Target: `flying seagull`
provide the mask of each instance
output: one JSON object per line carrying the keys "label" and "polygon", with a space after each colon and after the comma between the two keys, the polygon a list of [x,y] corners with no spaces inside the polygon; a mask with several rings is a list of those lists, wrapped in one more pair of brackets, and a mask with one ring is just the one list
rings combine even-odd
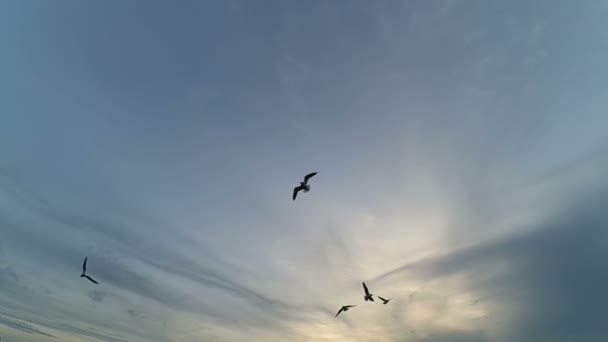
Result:
{"label": "flying seagull", "polygon": [[382,300],[384,305],[388,304],[392,298],[386,299],[382,298],[384,297],[378,296],[378,298]]}
{"label": "flying seagull", "polygon": [[87,275],[86,274],[86,268],[88,256],[87,258],[86,256],[83,265],[83,270],[81,275],[80,276],[81,278],[84,277],[86,278],[95,284],[99,284],[99,283]]}
{"label": "flying seagull", "polygon": [[341,308],[335,316],[334,318],[336,318],[341,312],[345,312],[349,310],[350,308],[358,306],[356,305],[345,305],[347,306],[342,306]]}
{"label": "flying seagull", "polygon": [[310,191],[310,186],[308,183],[308,181],[309,179],[317,174],[317,172],[313,172],[305,176],[303,182],[300,182],[300,185],[294,188],[293,193],[293,200],[295,200],[297,195],[299,191],[304,190],[302,191],[306,192]]}
{"label": "flying seagull", "polygon": [[362,283],[365,293],[364,300],[367,301],[371,301],[373,302],[374,300],[372,296],[374,295],[370,293],[365,283],[364,282]]}

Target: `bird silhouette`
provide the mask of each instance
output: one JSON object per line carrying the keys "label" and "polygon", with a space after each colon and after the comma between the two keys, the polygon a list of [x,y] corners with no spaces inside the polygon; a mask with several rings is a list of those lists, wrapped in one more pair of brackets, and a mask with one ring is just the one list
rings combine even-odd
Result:
{"label": "bird silhouette", "polygon": [[318,172],[315,172],[308,174],[304,177],[304,181],[299,183],[301,184],[293,189],[293,200],[295,200],[297,195],[299,191],[303,191],[306,192],[310,191],[310,186],[308,183],[309,179],[316,175],[317,173]]}
{"label": "bird silhouette", "polygon": [[364,300],[367,301],[374,301],[373,296],[374,295],[370,293],[365,283],[364,282],[362,283],[365,293]]}
{"label": "bird silhouette", "polygon": [[345,305],[347,306],[342,306],[335,316],[333,317],[336,318],[341,312],[345,312],[349,310],[350,308],[358,306],[356,305]]}
{"label": "bird silhouette", "polygon": [[82,277],[86,278],[95,284],[99,284],[97,281],[87,275],[86,274],[87,261],[88,257],[85,257],[85,259],[82,268],[83,268],[82,273],[80,276],[82,279]]}
{"label": "bird silhouette", "polygon": [[384,297],[378,296],[378,298],[382,300],[384,305],[388,304],[392,298],[386,299],[382,298]]}

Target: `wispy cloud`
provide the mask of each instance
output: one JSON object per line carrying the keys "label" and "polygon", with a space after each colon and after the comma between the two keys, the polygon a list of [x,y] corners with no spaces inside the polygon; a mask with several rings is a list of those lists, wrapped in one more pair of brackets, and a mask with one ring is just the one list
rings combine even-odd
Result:
{"label": "wispy cloud", "polygon": [[[0,35],[8,55],[0,64],[0,99],[5,113],[0,130],[0,309],[3,331],[28,339],[82,340],[187,342],[196,340],[325,341],[599,341],[606,332],[600,321],[607,278],[600,261],[606,259],[606,220],[601,204],[606,202],[607,170],[605,100],[606,21],[598,4],[543,0],[532,6],[517,2],[439,0],[419,2],[268,2],[263,5],[244,2],[192,2],[176,4],[109,1],[50,10],[47,4],[1,3],[0,20],[7,28]],[[291,202],[291,191],[304,172],[319,171],[310,194]],[[362,280],[378,295],[395,298],[387,305],[362,302]],[[100,285],[79,278],[82,261],[88,256],[88,272]],[[360,305],[335,319],[337,309],[344,304]]]}
{"label": "wispy cloud", "polygon": [[93,301],[98,302],[102,302],[106,296],[107,294],[106,292],[102,291],[90,291],[88,294],[88,295]]}
{"label": "wispy cloud", "polygon": [[[478,297],[474,303],[486,308],[485,317],[496,317],[511,333],[511,337],[519,340],[544,339],[565,340],[568,336],[583,340],[598,338],[604,333],[600,320],[602,310],[607,302],[600,290],[608,284],[608,273],[604,270],[603,261],[607,256],[608,236],[603,229],[608,219],[601,207],[608,198],[608,188],[603,188],[564,211],[558,216],[518,236],[491,242],[487,242],[443,255],[402,266],[378,277],[374,283],[384,284],[406,279],[414,279],[430,286],[445,285],[444,290],[456,297],[459,288],[449,288],[450,280],[462,276],[468,279],[466,287]],[[476,332],[472,337],[480,341],[496,340],[496,336],[483,337]],[[527,312],[524,319],[516,312]],[[587,317],[578,321],[577,317]]]}
{"label": "wispy cloud", "polygon": [[51,338],[57,338],[50,334],[38,329],[32,325],[24,322],[9,319],[4,317],[0,317],[0,324],[3,324],[13,329],[30,334],[35,334]]}

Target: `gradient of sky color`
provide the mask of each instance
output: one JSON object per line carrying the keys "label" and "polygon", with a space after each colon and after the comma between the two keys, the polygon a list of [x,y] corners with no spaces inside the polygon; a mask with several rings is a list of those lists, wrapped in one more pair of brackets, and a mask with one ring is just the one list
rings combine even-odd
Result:
{"label": "gradient of sky color", "polygon": [[[410,341],[414,342],[603,341],[608,334],[604,309],[608,304],[608,109],[608,2],[600,0],[481,1],[300,1],[6,0],[0,2],[0,336],[3,341],[181,341]],[[310,171],[320,172],[312,181],[312,191],[292,202],[291,190]],[[374,294],[394,298],[389,305],[363,303],[361,281],[366,281]],[[78,278],[84,256],[99,287]],[[335,319],[334,314],[344,304],[360,305]]]}

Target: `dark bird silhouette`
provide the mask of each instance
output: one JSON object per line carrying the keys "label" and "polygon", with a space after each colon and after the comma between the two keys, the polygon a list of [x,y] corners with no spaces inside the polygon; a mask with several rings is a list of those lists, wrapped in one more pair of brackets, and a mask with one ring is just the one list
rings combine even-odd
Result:
{"label": "dark bird silhouette", "polygon": [[293,200],[295,200],[297,195],[299,191],[303,191],[306,192],[310,191],[310,186],[307,181],[318,173],[316,171],[305,176],[303,182],[300,182],[300,185],[294,188],[293,193]]}
{"label": "dark bird silhouette", "polygon": [[364,282],[362,283],[365,293],[364,300],[367,301],[374,301],[373,296],[374,295],[370,293],[365,283]]}
{"label": "dark bird silhouette", "polygon": [[350,308],[358,306],[356,305],[345,305],[347,306],[342,306],[341,308],[334,317],[335,319],[341,312],[345,312],[349,310]]}
{"label": "dark bird silhouette", "polygon": [[378,298],[382,300],[384,305],[388,304],[392,298],[386,299],[382,298],[384,297],[378,296]]}
{"label": "dark bird silhouette", "polygon": [[85,261],[84,259],[82,274],[80,275],[81,279],[82,277],[86,278],[95,284],[99,284],[99,283],[87,275],[86,276],[86,271],[87,261],[88,257],[85,257]]}

